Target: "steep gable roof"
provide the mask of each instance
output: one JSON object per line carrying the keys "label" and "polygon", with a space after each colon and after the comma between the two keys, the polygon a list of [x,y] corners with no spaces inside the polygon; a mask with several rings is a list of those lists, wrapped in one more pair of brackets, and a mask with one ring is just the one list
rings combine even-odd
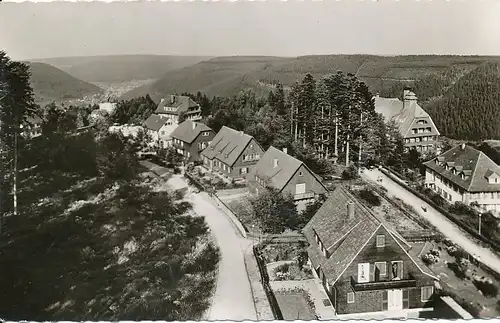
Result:
{"label": "steep gable roof", "polygon": [[409,92],[405,96],[407,104],[405,106],[404,102],[397,98],[390,98],[374,97],[375,107],[375,112],[382,114],[386,122],[393,120],[404,138],[409,134],[410,128],[416,119],[426,119],[431,127],[431,132],[427,135],[439,135],[440,133],[428,113],[418,104],[416,96],[413,92]]}
{"label": "steep gable roof", "polygon": [[[240,131],[237,131],[229,127],[223,126],[214,138],[209,146],[202,151],[201,155],[211,160],[215,158],[227,165],[232,167],[248,145],[252,141],[253,137]],[[260,146],[256,140],[256,144]]]}
{"label": "steep gable roof", "polygon": [[165,119],[163,119],[159,116],[155,114],[152,114],[145,120],[143,124],[145,128],[155,131],[157,131],[168,121]]}
{"label": "steep gable roof", "polygon": [[[155,113],[160,114],[166,114],[164,113],[170,114],[179,115],[184,112],[187,112],[191,108],[195,108],[200,106],[193,100],[190,97],[177,95],[168,95],[161,99],[155,112]],[[175,100],[172,103],[172,97]]]}
{"label": "steep gable roof", "polygon": [[[262,178],[265,178],[269,180],[269,185],[281,191],[294,175],[301,166],[303,166],[324,186],[319,179],[303,162],[288,154],[272,146],[263,154],[263,155],[255,166],[252,172]],[[274,160],[277,160],[277,164],[274,168]]]}
{"label": "steep gable roof", "polygon": [[[494,162],[484,153],[474,148],[467,145],[459,145],[452,148],[433,159],[424,163],[425,166],[433,170],[442,176],[469,192],[495,192],[500,191],[500,183],[489,183],[487,177],[494,173],[500,174],[500,167]],[[444,166],[448,164],[448,169]]]}
{"label": "steep gable roof", "polygon": [[171,134],[171,137],[182,141],[188,143],[192,143],[198,136],[202,132],[209,131],[213,130],[204,124],[187,119],[183,122],[179,124]]}
{"label": "steep gable roof", "polygon": [[[351,263],[364,248],[378,230],[382,228],[395,240],[402,250],[415,264],[419,270],[428,275],[435,278],[430,271],[420,265],[407,251],[401,244],[404,240],[397,235],[381,222],[351,194],[344,187],[337,187],[328,199],[304,228],[303,232],[310,244],[308,248],[308,253],[315,269],[321,267],[328,279],[329,283],[335,283]],[[322,254],[317,245],[315,239],[315,235],[317,235],[329,253],[328,259]],[[347,205],[354,202],[354,215],[349,219],[347,212]]]}

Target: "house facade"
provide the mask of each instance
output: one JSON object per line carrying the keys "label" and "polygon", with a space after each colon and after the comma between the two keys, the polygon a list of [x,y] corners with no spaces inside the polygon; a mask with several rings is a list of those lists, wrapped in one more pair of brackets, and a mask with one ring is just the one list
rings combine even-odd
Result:
{"label": "house facade", "polygon": [[303,231],[310,245],[308,249],[309,260],[331,301],[337,315],[347,314],[380,312],[384,311],[402,313],[406,311],[433,310],[435,298],[434,286],[438,278],[419,259],[410,254],[411,246],[393,230],[384,225],[363,205],[343,187],[338,186],[306,226]]}
{"label": "house facade", "polygon": [[260,159],[264,152],[259,143],[251,136],[239,131],[223,126],[213,139],[212,142],[201,154],[204,166],[210,170],[219,172],[224,175],[235,180],[240,179],[246,179],[254,167]]}
{"label": "house facade", "polygon": [[143,124],[143,126],[146,132],[151,138],[151,146],[158,148],[166,148],[172,146],[172,139],[171,135],[177,126],[173,121],[168,119],[162,118],[156,114],[152,114]]}
{"label": "house facade", "polygon": [[386,122],[393,122],[402,136],[404,141],[405,149],[415,149],[420,152],[424,153],[429,152],[435,152],[439,153],[439,138],[440,134],[432,119],[426,111],[418,104],[416,94],[405,88],[403,95],[403,101],[397,98],[382,98],[377,95],[374,99],[376,112],[382,114]]}
{"label": "house facade", "polygon": [[285,194],[291,194],[296,202],[302,201],[308,202],[327,192],[327,190],[317,175],[312,172],[305,164],[287,153],[286,149],[280,150],[271,146],[257,163],[248,177],[249,191],[252,195],[256,195],[266,187],[271,187],[276,189]]}
{"label": "house facade", "polygon": [[172,120],[175,124],[179,124],[179,117],[184,113],[186,120],[197,121],[202,120],[201,113],[201,108],[198,103],[197,103],[189,97],[185,96],[175,95],[168,95],[161,99],[156,110],[155,109],[155,114],[159,115],[160,117]]}
{"label": "house facade", "polygon": [[203,123],[197,122],[190,120],[186,120],[179,124],[171,134],[173,146],[180,155],[183,156],[186,163],[192,162],[200,160],[200,154],[204,149],[210,145],[215,136],[214,131]]}
{"label": "house facade", "polygon": [[475,205],[479,211],[484,212],[491,211],[496,217],[500,217],[500,167],[494,162],[484,153],[472,147],[463,144],[454,147],[438,156],[424,163],[426,169],[425,182],[425,186],[440,194],[444,199],[450,203],[459,202],[469,205]]}

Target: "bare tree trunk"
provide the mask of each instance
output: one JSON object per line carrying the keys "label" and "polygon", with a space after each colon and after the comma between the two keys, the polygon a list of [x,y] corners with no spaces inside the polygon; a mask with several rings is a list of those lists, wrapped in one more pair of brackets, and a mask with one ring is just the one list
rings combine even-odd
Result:
{"label": "bare tree trunk", "polygon": [[294,121],[293,123],[294,113],[294,105],[292,102],[290,109],[290,135],[293,136],[293,127]]}
{"label": "bare tree trunk", "polygon": [[348,132],[346,139],[346,147],[345,162],[345,166],[348,167],[349,165],[349,154],[350,142],[349,144],[350,137]]}
{"label": "bare tree trunk", "polygon": [[361,162],[362,146],[363,140],[362,136],[362,132],[363,116],[361,112],[360,119],[360,128],[361,126],[360,133],[359,147],[358,164],[358,172],[360,172],[361,168]]}
{"label": "bare tree trunk", "polygon": [[338,156],[338,118],[336,115],[335,120],[335,130],[334,147],[334,154]]}

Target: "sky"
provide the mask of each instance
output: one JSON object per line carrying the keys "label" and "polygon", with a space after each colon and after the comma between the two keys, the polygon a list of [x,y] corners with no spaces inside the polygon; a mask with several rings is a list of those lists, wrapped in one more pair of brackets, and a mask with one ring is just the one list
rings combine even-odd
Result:
{"label": "sky", "polygon": [[0,47],[13,59],[129,54],[183,55],[215,56],[252,55],[292,56],[323,54],[369,54],[390,55],[417,54],[500,55],[500,1],[492,0],[475,1],[412,0],[360,1],[356,0],[330,1],[306,1],[220,2],[87,2],[11,3],[5,0],[0,5]]}

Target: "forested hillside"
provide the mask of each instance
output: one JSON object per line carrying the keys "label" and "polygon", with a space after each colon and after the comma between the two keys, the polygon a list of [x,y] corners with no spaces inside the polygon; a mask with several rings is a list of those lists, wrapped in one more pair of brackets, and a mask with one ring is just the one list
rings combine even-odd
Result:
{"label": "forested hillside", "polygon": [[157,79],[161,77],[166,73],[170,71],[192,65],[209,58],[210,57],[192,56],[147,55],[112,55],[110,56],[72,57],[52,58],[44,59],[32,61],[43,62],[57,67],[79,79],[89,82],[112,82],[116,83],[123,82],[128,82],[134,80],[140,80]]}
{"label": "forested hillside", "polygon": [[82,98],[86,96],[91,96],[103,93],[102,89],[94,85],[78,79],[63,71],[53,66],[42,63],[29,63],[31,75],[30,81],[35,95],[36,102],[45,102],[54,100],[59,101]]}

